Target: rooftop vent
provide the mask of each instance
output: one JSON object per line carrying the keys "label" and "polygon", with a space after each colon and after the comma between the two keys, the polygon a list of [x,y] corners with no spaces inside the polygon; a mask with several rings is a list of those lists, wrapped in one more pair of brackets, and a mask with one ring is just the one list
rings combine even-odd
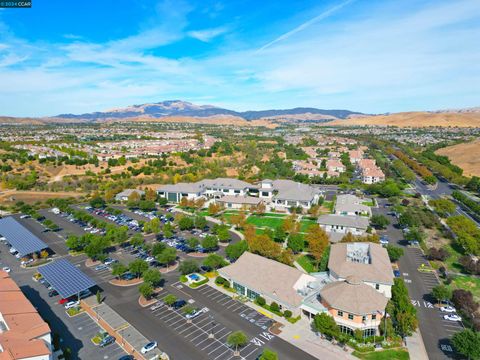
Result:
{"label": "rooftop vent", "polygon": [[352,262],[367,264],[371,264],[371,258],[369,250],[369,244],[365,243],[349,243],[351,244],[347,244],[347,253],[346,255],[347,261]]}

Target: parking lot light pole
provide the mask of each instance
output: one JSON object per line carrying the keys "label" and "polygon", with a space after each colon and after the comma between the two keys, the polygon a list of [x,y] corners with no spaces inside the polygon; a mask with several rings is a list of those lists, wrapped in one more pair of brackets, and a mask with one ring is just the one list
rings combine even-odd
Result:
{"label": "parking lot light pole", "polygon": [[214,327],[214,319],[212,315],[210,313],[209,317],[211,322],[210,332],[208,336],[209,339],[213,339],[214,337],[213,329]]}

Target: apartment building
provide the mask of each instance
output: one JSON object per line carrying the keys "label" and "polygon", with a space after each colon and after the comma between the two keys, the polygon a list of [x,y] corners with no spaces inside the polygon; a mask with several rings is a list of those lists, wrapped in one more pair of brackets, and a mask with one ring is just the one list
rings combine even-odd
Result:
{"label": "apartment building", "polygon": [[48,325],[40,316],[37,311],[25,296],[15,282],[9,276],[6,272],[0,270],[0,360],[48,360],[52,359],[52,342],[51,331]]}

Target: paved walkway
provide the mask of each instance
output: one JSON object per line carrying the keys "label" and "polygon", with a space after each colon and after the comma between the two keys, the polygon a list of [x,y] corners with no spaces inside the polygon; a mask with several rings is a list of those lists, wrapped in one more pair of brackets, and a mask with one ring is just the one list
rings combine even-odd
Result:
{"label": "paved walkway", "polygon": [[406,338],[406,342],[409,354],[411,359],[420,360],[428,360],[429,358],[426,350],[424,344],[423,339],[419,330],[418,330],[411,336]]}
{"label": "paved walkway", "polygon": [[352,348],[346,347],[346,351],[341,347],[337,345],[333,345],[331,342],[316,335],[310,328],[311,327],[310,323],[307,319],[303,318],[294,324],[290,324],[282,328],[282,333],[277,336],[319,359],[332,359],[336,360],[353,359],[358,359],[352,355]]}

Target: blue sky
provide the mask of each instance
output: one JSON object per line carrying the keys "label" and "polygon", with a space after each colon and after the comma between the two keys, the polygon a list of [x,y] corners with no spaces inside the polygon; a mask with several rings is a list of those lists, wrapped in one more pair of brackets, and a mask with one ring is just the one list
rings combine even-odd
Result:
{"label": "blue sky", "polygon": [[299,1],[135,0],[124,1],[88,0],[67,2],[63,0],[34,0],[32,9],[0,9],[0,115],[23,116],[39,116],[97,111],[137,104],[172,99],[181,99],[200,104],[212,104],[236,110],[249,110],[309,106],[327,109],[345,109],[373,113],[470,107],[480,105],[480,1],[476,0],[336,0]]}

